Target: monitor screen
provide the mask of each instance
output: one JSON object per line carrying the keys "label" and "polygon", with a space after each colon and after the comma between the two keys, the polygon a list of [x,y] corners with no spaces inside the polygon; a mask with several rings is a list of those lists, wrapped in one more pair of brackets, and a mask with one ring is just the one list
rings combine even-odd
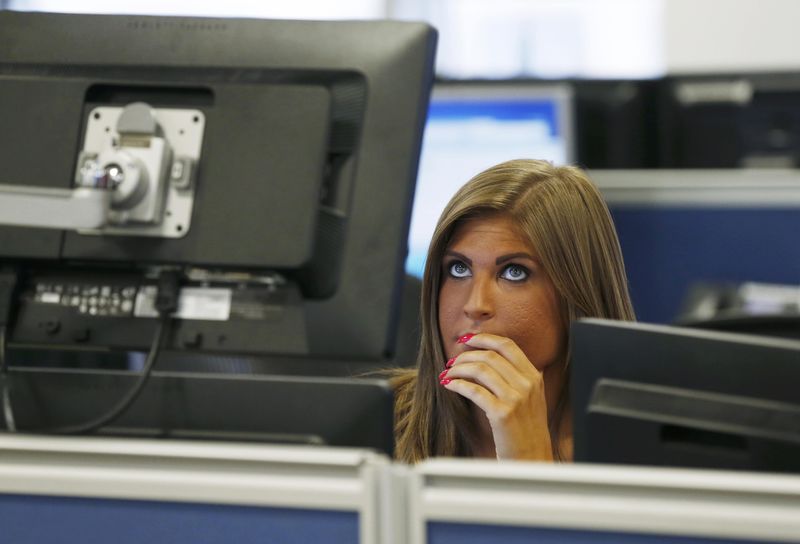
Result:
{"label": "monitor screen", "polygon": [[14,269],[19,303],[9,338],[11,344],[146,349],[155,327],[156,282],[163,269],[177,270],[181,277],[180,301],[165,346],[172,349],[267,355],[383,360],[391,356],[421,136],[431,86],[436,33],[426,24],[386,21],[294,21],[0,12],[0,225],[0,254],[0,263]]}
{"label": "monitor screen", "polygon": [[444,207],[459,187],[482,170],[504,161],[522,158],[546,159],[556,164],[567,164],[573,160],[573,112],[572,89],[567,83],[498,83],[477,82],[443,83],[436,85],[432,94],[424,137],[408,243],[407,273],[421,278],[428,247],[436,222]]}
{"label": "monitor screen", "polygon": [[576,461],[605,463],[747,470],[800,473],[800,407],[796,385],[800,377],[800,341],[655,325],[588,319],[576,322],[571,329],[572,371],[572,401]]}

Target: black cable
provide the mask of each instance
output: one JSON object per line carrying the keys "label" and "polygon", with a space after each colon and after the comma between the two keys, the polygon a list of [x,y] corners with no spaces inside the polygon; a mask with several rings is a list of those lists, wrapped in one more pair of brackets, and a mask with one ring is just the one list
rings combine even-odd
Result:
{"label": "black cable", "polygon": [[16,427],[11,398],[11,388],[6,355],[6,337],[12,317],[16,288],[18,281],[18,272],[15,266],[3,266],[0,270],[0,382],[2,386],[2,407],[6,430],[10,432],[16,432]]}
{"label": "black cable", "polygon": [[8,432],[16,432],[16,425],[11,400],[10,383],[8,373],[8,369],[6,357],[6,324],[0,325],[0,381],[2,384],[2,402],[5,427]]}
{"label": "black cable", "polygon": [[168,315],[162,315],[159,322],[146,360],[138,381],[114,407],[104,414],[88,422],[46,430],[49,432],[59,434],[89,434],[112,422],[128,409],[142,391],[149,378],[161,346],[161,341],[170,319]]}
{"label": "black cable", "polygon": [[178,272],[172,271],[165,271],[160,274],[155,306],[160,318],[148,355],[138,381],[132,388],[114,407],[104,414],[87,422],[47,430],[46,432],[61,434],[86,434],[91,433],[111,423],[127,410],[140,394],[148,380],[161,347],[162,339],[169,323],[171,314],[177,309],[180,277]]}

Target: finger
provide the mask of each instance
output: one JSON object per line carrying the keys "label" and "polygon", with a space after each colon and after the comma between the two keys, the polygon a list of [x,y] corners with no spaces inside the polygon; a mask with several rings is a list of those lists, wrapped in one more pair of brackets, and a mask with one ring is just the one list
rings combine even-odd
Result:
{"label": "finger", "polygon": [[518,382],[523,378],[523,374],[509,361],[494,351],[476,350],[471,350],[462,353],[455,358],[452,368],[463,366],[467,364],[480,364],[488,366],[495,370],[508,383],[512,384]]}
{"label": "finger", "polygon": [[522,350],[514,341],[507,337],[484,333],[478,333],[464,343],[470,347],[493,351],[497,353],[507,360],[520,371],[526,371],[531,368],[536,369],[532,362],[530,361]]}
{"label": "finger", "polygon": [[499,400],[483,386],[464,379],[452,379],[454,380],[444,382],[443,386],[450,391],[454,392],[468,399],[481,409],[490,419],[499,409],[501,404]]}
{"label": "finger", "polygon": [[459,377],[472,380],[485,386],[501,400],[512,405],[529,398],[543,387],[543,381],[541,373],[533,367],[527,373],[522,373],[505,359],[496,353],[488,351],[472,351],[461,354],[456,360],[456,364],[443,376],[451,379]]}
{"label": "finger", "polygon": [[513,387],[495,368],[482,362],[473,363],[470,362],[457,364],[443,374],[442,378],[451,380],[458,379],[465,379],[482,386],[495,396],[501,399],[506,399],[511,400],[519,396],[514,394]]}

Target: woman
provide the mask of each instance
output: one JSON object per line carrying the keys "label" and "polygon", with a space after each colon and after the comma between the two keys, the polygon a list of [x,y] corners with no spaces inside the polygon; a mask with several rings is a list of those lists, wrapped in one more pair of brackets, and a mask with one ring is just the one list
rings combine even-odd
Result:
{"label": "woman", "polygon": [[568,337],[570,322],[582,317],[600,317],[624,320],[634,319],[618,240],[607,208],[595,186],[575,167],[556,167],[545,161],[517,160],[502,163],[477,175],[456,193],[441,215],[430,245],[423,278],[421,305],[421,339],[416,368],[396,374],[396,455],[401,461],[416,462],[431,456],[495,457],[499,459],[572,460],[571,417],[568,400],[569,366]]}

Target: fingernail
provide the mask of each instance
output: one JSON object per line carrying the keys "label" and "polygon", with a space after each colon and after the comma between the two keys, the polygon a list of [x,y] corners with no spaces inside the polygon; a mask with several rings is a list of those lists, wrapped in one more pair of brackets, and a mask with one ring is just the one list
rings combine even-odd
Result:
{"label": "fingernail", "polygon": [[446,362],[445,367],[448,369],[452,367],[454,365],[455,357],[451,358]]}
{"label": "fingernail", "polygon": [[469,333],[464,335],[457,340],[457,343],[466,343],[471,339],[473,338],[475,334],[471,333]]}
{"label": "fingernail", "polygon": [[447,378],[440,380],[440,384],[443,386],[444,386],[450,383],[452,380],[448,378]]}
{"label": "fingernail", "polygon": [[446,369],[439,374],[439,379],[440,381],[443,380],[448,371],[448,369]]}

